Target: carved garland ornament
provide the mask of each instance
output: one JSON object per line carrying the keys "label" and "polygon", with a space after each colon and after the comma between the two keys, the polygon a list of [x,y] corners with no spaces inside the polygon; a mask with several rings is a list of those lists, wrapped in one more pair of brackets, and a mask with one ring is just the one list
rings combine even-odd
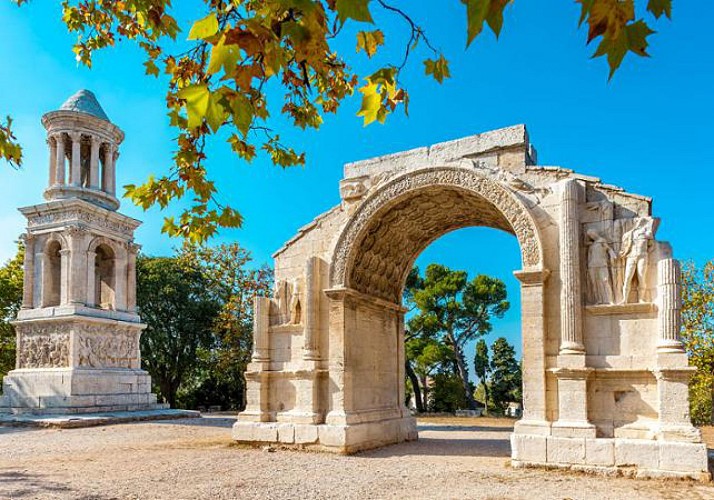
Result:
{"label": "carved garland ornament", "polygon": [[496,182],[464,169],[449,167],[429,169],[414,173],[409,173],[395,179],[368,197],[350,221],[338,241],[334,255],[331,277],[332,286],[345,285],[348,265],[354,260],[354,255],[350,260],[350,254],[372,222],[377,212],[402,195],[416,189],[431,186],[447,186],[460,188],[473,192],[493,205],[505,216],[520,244],[523,268],[538,267],[542,262],[541,248],[536,226],[531,216],[513,194]]}

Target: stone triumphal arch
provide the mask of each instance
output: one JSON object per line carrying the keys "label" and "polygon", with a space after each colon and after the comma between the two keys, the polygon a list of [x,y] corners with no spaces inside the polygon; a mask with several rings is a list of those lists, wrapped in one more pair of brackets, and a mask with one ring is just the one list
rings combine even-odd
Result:
{"label": "stone triumphal arch", "polygon": [[522,268],[514,272],[521,284],[524,385],[524,413],[512,436],[512,461],[515,466],[540,465],[601,470],[624,470],[642,475],[699,476],[707,471],[706,448],[689,418],[687,385],[691,372],[678,335],[680,325],[679,268],[668,243],[655,240],[658,220],[651,216],[651,200],[565,168],[538,166],[524,126],[516,126],[453,141],[346,165],[340,187],[341,203],[312,221],[274,254],[276,283],[274,297],[255,299],[254,353],[248,371],[248,404],[232,430],[235,440],[253,443],[279,443],[327,449],[347,453],[418,438],[415,421],[404,405],[404,313],[400,300],[406,276],[417,256],[435,239],[452,230],[469,226],[487,226],[515,234],[521,250]]}

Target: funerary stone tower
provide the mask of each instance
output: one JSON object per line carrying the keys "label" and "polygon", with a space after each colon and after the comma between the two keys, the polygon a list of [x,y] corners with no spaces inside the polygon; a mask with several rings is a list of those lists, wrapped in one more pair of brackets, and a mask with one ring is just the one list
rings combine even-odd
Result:
{"label": "funerary stone tower", "polygon": [[140,368],[140,336],[144,327],[136,311],[136,259],[139,246],[133,242],[133,233],[141,222],[116,212],[120,204],[116,196],[116,161],[124,133],[110,121],[92,92],[83,89],[71,97],[57,110],[45,114],[42,119],[49,147],[49,183],[43,195],[48,202],[19,209],[28,221],[27,231],[23,236],[25,247],[24,270],[24,289],[22,307],[14,324],[17,332],[16,368],[4,379],[0,410],[22,413],[77,413],[158,409],[162,407],[151,392],[150,376]]}

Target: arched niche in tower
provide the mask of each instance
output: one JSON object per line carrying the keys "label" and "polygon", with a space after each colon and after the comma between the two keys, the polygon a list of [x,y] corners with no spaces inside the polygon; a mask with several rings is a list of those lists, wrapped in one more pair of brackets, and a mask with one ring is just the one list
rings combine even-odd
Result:
{"label": "arched niche in tower", "polygon": [[62,246],[60,241],[56,239],[49,239],[44,250],[44,263],[42,277],[42,307],[49,307],[59,306],[61,302],[61,295],[63,274],[62,269]]}
{"label": "arched niche in tower", "polygon": [[116,274],[115,270],[116,266],[116,259],[115,253],[109,245],[102,243],[95,250],[95,261],[94,265],[95,273],[94,304],[101,309],[114,310],[115,308]]}

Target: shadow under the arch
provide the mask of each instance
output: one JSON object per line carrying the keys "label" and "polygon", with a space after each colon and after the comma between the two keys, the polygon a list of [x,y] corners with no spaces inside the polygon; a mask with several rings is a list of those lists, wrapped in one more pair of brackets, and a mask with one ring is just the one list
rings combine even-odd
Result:
{"label": "shadow under the arch", "polygon": [[370,450],[359,453],[361,457],[372,458],[396,457],[405,456],[469,456],[478,457],[511,458],[510,436],[513,427],[492,427],[425,424],[427,425],[418,425],[419,439],[415,441],[401,443],[374,450]]}

